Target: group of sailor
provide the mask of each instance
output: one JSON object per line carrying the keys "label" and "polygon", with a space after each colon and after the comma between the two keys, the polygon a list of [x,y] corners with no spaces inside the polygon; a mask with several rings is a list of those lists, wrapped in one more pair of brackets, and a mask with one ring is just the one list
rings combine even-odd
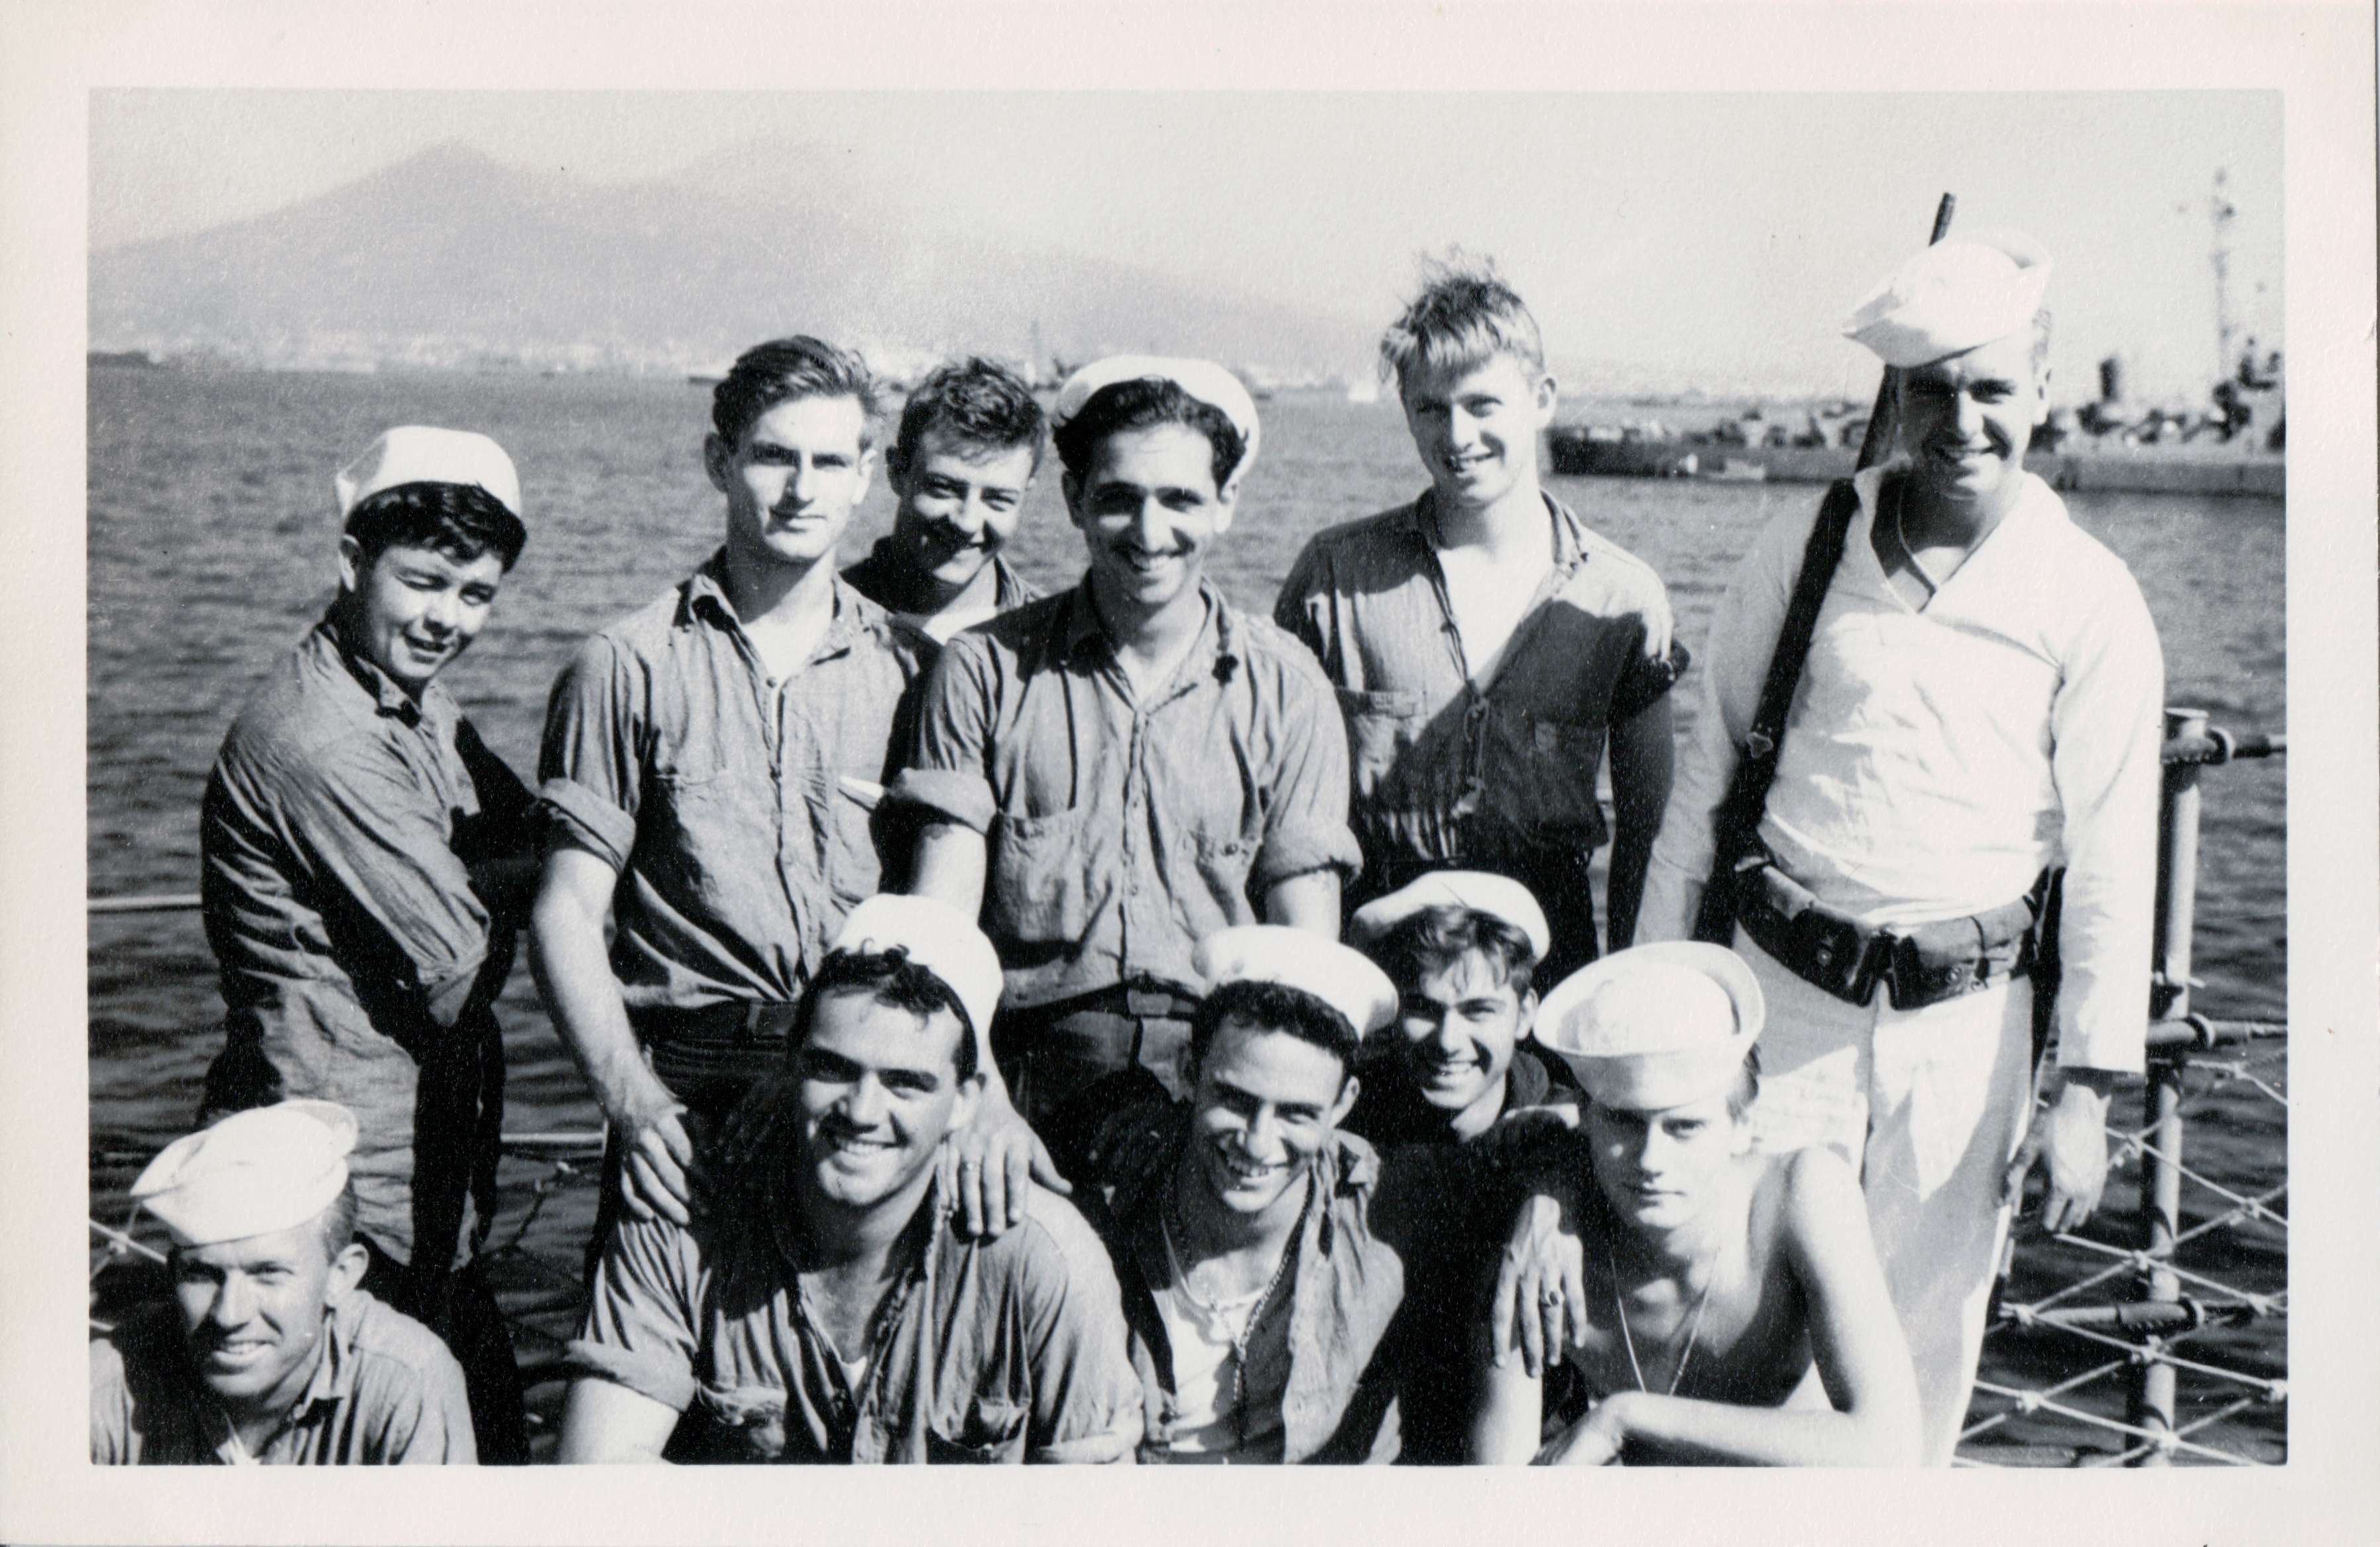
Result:
{"label": "group of sailor", "polygon": [[[608,1124],[603,1181],[557,1450],[563,1461],[1947,1464],[1964,1416],[1999,1250],[2036,1162],[2046,1227],[2081,1224],[2104,1188],[2108,1094],[2142,1067],[2162,683],[2157,638],[2132,577],[2022,465],[2046,405],[2046,255],[2014,236],[1939,243],[1902,263],[1845,326],[1893,369],[1902,454],[1831,492],[1842,558],[1803,584],[1807,660],[1779,646],[1823,513],[1787,512],[1755,540],[1701,648],[1700,708],[1676,779],[1670,691],[1689,668],[1661,580],[1540,485],[1537,444],[1557,406],[1535,320],[1488,265],[1436,263],[1381,346],[1430,484],[1412,503],[1315,536],[1265,619],[1237,610],[1205,574],[1257,465],[1263,428],[1245,387],[1209,361],[1117,356],[1075,371],[1048,411],[1015,373],[970,357],[917,385],[880,458],[897,503],[892,534],[840,572],[838,546],[877,465],[878,388],[856,355],[806,335],[751,348],[715,388],[703,465],[725,502],[725,541],[693,575],[581,645],[552,691],[534,791],[485,749],[438,677],[481,629],[528,535],[513,463],[481,434],[398,427],[337,475],[339,595],[230,729],[204,797],[202,900],[228,1014],[196,1130],[159,1154],[132,1193],[172,1236],[171,1294],[92,1343],[92,1458],[116,1462],[524,1462],[522,1382],[483,1270],[504,1091],[496,1000],[524,925],[540,994]],[[1002,556],[1050,453],[1088,562],[1079,586],[1039,597]],[[1723,812],[1741,761],[1774,762],[1753,843],[1730,844]],[[1775,663],[1791,697],[1779,737],[1754,726]],[[1588,860],[1611,849],[1599,941]]]}

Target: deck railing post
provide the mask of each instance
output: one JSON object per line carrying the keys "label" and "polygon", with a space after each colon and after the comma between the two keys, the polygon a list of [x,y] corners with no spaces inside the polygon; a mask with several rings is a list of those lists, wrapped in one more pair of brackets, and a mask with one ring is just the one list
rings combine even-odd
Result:
{"label": "deck railing post", "polygon": [[[2160,814],[2151,1014],[2155,1021],[2181,1021],[2189,1015],[2200,816],[2199,763],[2184,759],[2166,765]],[[2177,1302],[2180,1285],[2170,1265],[2179,1223],[2184,1125],[2180,1106],[2187,1045],[2152,1055],[2148,1062],[2144,1111],[2153,1119],[2152,1151],[2143,1154],[2139,1204],[2147,1267],[2137,1298],[2153,1302]],[[2159,1356],[2163,1339],[2152,1337],[2146,1343],[2131,1396],[2131,1422],[2155,1434],[2171,1435],[2175,1424],[2176,1371]],[[2208,718],[2204,710],[2167,709],[2167,739],[2204,737]],[[2143,1454],[2140,1465],[2165,1465],[2172,1453],[2160,1444]]]}

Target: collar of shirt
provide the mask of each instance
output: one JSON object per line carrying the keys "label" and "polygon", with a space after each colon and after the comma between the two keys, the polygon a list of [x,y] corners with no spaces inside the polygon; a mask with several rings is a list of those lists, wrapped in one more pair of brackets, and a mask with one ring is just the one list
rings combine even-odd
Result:
{"label": "collar of shirt", "polygon": [[1847,535],[1846,550],[1864,586],[1871,594],[1889,598],[1908,611],[1934,612],[1940,594],[1958,585],[1963,592],[1980,584],[1996,590],[2004,584],[2022,589],[2031,581],[2031,568],[2041,562],[2039,540],[2045,524],[2071,524],[2061,502],[2039,476],[2025,471],[2015,502],[1922,607],[1912,607],[1891,587],[1870,536],[1881,513],[1880,503],[1886,477],[1907,472],[1906,457],[1857,472],[1852,478],[1861,502],[1856,529]]}
{"label": "collar of shirt", "polygon": [[334,1414],[340,1403],[352,1396],[358,1368],[349,1345],[358,1305],[351,1299],[326,1312],[315,1367],[304,1389],[264,1442],[251,1450],[239,1439],[237,1427],[194,1371],[190,1374],[195,1396],[211,1427],[219,1426],[216,1454],[225,1464],[241,1465],[266,1462],[287,1437],[310,1421],[318,1406]]}
{"label": "collar of shirt", "polygon": [[[683,587],[679,617],[681,625],[704,621],[729,633],[755,671],[766,676],[758,655],[749,643],[742,621],[725,589],[723,546],[692,574]],[[873,606],[836,574],[831,577],[833,613],[828,630],[810,659],[813,662],[846,653],[878,622],[865,615]]]}
{"label": "collar of shirt", "polygon": [[[1585,559],[1585,526],[1576,514],[1549,492],[1539,491],[1553,526],[1555,546],[1553,572],[1556,583],[1567,579]],[[1433,553],[1442,546],[1435,506],[1435,489],[1424,490],[1410,506],[1404,507],[1400,519],[1403,528]]]}
{"label": "collar of shirt", "polygon": [[[871,1318],[871,1335],[868,1352],[871,1365],[905,1311],[914,1290],[926,1278],[928,1263],[945,1247],[951,1234],[950,1209],[945,1205],[938,1175],[892,1251],[902,1257],[899,1275]],[[784,1164],[772,1166],[763,1194],[771,1239],[785,1270],[794,1305],[806,1323],[810,1321],[798,1276],[808,1265],[797,1195],[790,1167],[797,1162],[789,1146]],[[856,1404],[861,1394],[852,1393]],[[847,1350],[835,1349],[838,1358]]]}
{"label": "collar of shirt", "polygon": [[373,699],[378,713],[395,718],[410,727],[428,719],[436,724],[443,719],[452,700],[443,684],[433,680],[426,685],[419,701],[352,644],[339,622],[335,602],[317,625],[316,635],[357,683]]}
{"label": "collar of shirt", "polygon": [[[1057,640],[1064,661],[1079,668],[1104,665],[1114,659],[1114,647],[1093,599],[1090,576],[1087,576],[1070,594]],[[1219,591],[1202,577],[1198,591],[1206,605],[1206,616],[1191,652],[1193,659],[1201,656],[1214,662],[1210,675],[1226,681],[1240,663],[1237,615]],[[1176,684],[1191,680],[1186,657],[1184,670],[1177,672]]]}

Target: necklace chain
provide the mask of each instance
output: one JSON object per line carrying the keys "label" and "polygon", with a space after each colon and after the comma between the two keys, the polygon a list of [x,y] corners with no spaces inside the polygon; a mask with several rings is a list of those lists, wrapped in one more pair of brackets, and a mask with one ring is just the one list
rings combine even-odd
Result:
{"label": "necklace chain", "polygon": [[[1245,1387],[1247,1345],[1297,1254],[1317,1188],[1310,1174],[1305,1201],[1271,1276],[1232,1340],[1232,1365],[1233,1376],[1232,1402],[1237,1449],[1245,1450],[1248,1441]],[[1177,1205],[1170,1190],[1158,1214],[1161,1238],[1170,1265],[1185,1299],[1211,1318],[1221,1319],[1217,1304],[1202,1297],[1191,1287],[1188,1268],[1184,1264],[1175,1245],[1171,1218]]]}
{"label": "necklace chain", "polygon": [[[1706,1282],[1696,1297],[1685,1331],[1683,1345],[1664,1395],[1675,1396],[1695,1347],[1706,1303],[1717,1276],[1717,1263],[1715,1259],[1706,1274]],[[1607,1263],[1610,1273],[1613,1299],[1633,1373],[1639,1392],[1648,1391],[1631,1330],[1626,1305],[1621,1290],[1616,1256],[1607,1241]]]}

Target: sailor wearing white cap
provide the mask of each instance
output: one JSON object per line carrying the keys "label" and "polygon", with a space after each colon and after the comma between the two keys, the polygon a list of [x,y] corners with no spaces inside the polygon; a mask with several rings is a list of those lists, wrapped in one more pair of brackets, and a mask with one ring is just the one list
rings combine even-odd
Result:
{"label": "sailor wearing white cap", "polygon": [[360,1288],[368,1254],[353,1239],[356,1215],[346,1160],[357,1142],[357,1121],[340,1105],[298,1099],[241,1112],[167,1145],[133,1183],[130,1195],[169,1229],[174,1304],[138,1311],[91,1346],[91,1456],[99,1464],[265,1463],[307,1465],[470,1462],[476,1457],[462,1371],[435,1335]]}
{"label": "sailor wearing white cap", "polygon": [[1020,1226],[990,1240],[962,1234],[937,1160],[982,1094],[978,1029],[989,1023],[1002,985],[998,958],[972,920],[933,899],[880,895],[853,908],[807,992],[792,1026],[787,1077],[758,1086],[751,1100],[779,1105],[775,1134],[742,1163],[723,1161],[712,1204],[683,1226],[661,1217],[625,1220],[605,1246],[582,1335],[569,1350],[575,1379],[565,1415],[560,1458],[575,1462],[691,1460],[863,1463],[1126,1460],[1140,1432],[1139,1384],[1126,1358],[1114,1275],[1094,1234],[1062,1197],[1043,1192]]}
{"label": "sailor wearing white cap", "polygon": [[910,888],[984,920],[1007,968],[1007,994],[992,1043],[1001,1073],[966,1142],[985,1159],[985,1176],[1008,1174],[1007,1154],[1039,1147],[1011,1112],[1050,1130],[1061,1107],[1099,1077],[1135,1065],[1170,1081],[1196,1000],[1193,947],[1207,934],[1263,920],[1337,940],[1340,887],[1360,862],[1345,816],[1349,789],[1344,731],[1311,654],[1267,621],[1241,614],[1203,577],[1209,552],[1230,526],[1261,437],[1254,403],[1236,378],[1209,361],[1122,356],[1086,366],[1062,387],[1051,418],[1070,519],[1083,532],[1089,563],[1082,584],[952,638],[932,668],[890,802],[920,829]]}
{"label": "sailor wearing white cap", "polygon": [[1507,877],[1477,871],[1434,872],[1357,910],[1349,923],[1349,937],[1388,973],[1401,993],[1396,1035],[1384,1038],[1384,1056],[1363,1065],[1366,1086],[1346,1126],[1378,1144],[1457,1142],[1479,1136],[1509,1110],[1572,1105],[1576,1092],[1553,1082],[1547,1064],[1521,1045],[1538,1007],[1533,979],[1550,940],[1545,913],[1526,888]]}
{"label": "sailor wearing white cap", "polygon": [[504,1074],[494,1011],[536,873],[528,791],[463,716],[439,677],[480,634],[526,539],[519,479],[506,453],[479,433],[416,425],[390,429],[334,477],[340,591],[320,623],[247,702],[221,746],[201,808],[202,902],[227,1009],[223,1050],[209,1070],[202,1116],[296,1097],[334,1100],[352,1111],[358,1136],[350,1163],[373,1290],[448,1338],[468,1374],[482,1460],[526,1463],[528,1444],[508,1334],[471,1262],[479,1226],[488,1218]]}
{"label": "sailor wearing white cap", "polygon": [[[1745,1115],[1758,1085],[1753,1048],[1764,1027],[1763,994],[1748,967],[1729,949],[1700,943],[1658,943],[1617,952],[1572,975],[1545,997],[1536,1034],[1572,1068],[1591,1099],[1584,1128],[1595,1189],[1585,1208],[1581,1322],[1566,1364],[1538,1378],[1536,1357],[1488,1370],[1475,1459],[1598,1465],[1617,1460],[1763,1465],[1910,1465],[1918,1457],[1917,1393],[1908,1352],[1891,1311],[1853,1175],[1822,1149],[1778,1158],[1753,1153]],[[1563,1296],[1548,1290],[1547,1323],[1559,1323]]]}
{"label": "sailor wearing white cap", "polygon": [[[1770,1007],[1766,1089],[1754,1123],[1764,1148],[1826,1143],[1862,1171],[1883,1262],[1920,1371],[1929,1461],[1947,1465],[1964,1417],[2010,1196],[2046,1150],[2045,1227],[2071,1227],[2096,1208],[2106,1176],[2105,1107],[2115,1082],[2142,1068],[2161,734],[2162,662],[2154,622],[2125,564],[2072,524],[2057,494],[2022,466],[2031,431],[2047,414],[2047,256],[2028,238],[2004,236],[1942,243],[1911,259],[1862,303],[1844,329],[1895,369],[1901,457],[1837,486],[1819,515],[1785,516],[1758,538],[1713,618],[1702,710],[1655,849],[1641,937],[1730,938],[1757,973]],[[1797,578],[1806,567],[1816,624],[1789,712],[1755,734],[1754,722]],[[1764,804],[1724,835],[1714,829],[1742,750],[1774,762]],[[2058,1045],[2053,1106],[2028,1140],[2038,986],[2041,1030]],[[1840,531],[1841,560],[1828,570],[1804,561]],[[2049,874],[2063,869],[2063,912],[2047,906]],[[1728,894],[1705,906],[1705,879],[1730,876]]]}

